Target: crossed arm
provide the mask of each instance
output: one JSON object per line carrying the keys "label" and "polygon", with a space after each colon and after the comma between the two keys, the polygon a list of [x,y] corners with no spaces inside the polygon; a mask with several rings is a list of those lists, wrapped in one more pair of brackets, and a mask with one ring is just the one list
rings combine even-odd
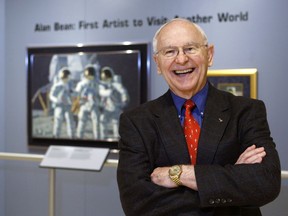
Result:
{"label": "crossed arm", "polygon": [[[255,145],[251,145],[253,146],[248,147],[239,157],[235,164],[248,164],[261,163],[266,154],[264,147],[260,147],[258,148],[257,149]],[[170,167],[159,167],[155,169],[154,170],[151,175],[151,181],[156,184],[162,186],[169,188],[173,188],[178,186],[169,178],[168,172]],[[180,177],[180,179],[183,185],[194,190],[198,190],[195,174],[194,166],[192,165],[182,165],[182,173]]]}

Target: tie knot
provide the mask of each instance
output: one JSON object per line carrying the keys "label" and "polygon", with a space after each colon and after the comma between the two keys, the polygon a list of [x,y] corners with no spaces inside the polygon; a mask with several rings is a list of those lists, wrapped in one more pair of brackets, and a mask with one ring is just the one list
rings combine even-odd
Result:
{"label": "tie knot", "polygon": [[185,109],[190,109],[194,108],[195,104],[192,100],[186,100],[184,104]]}

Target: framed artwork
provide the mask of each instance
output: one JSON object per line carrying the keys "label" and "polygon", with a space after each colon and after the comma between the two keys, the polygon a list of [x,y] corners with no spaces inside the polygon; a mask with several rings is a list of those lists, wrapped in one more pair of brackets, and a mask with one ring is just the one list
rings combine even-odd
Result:
{"label": "framed artwork", "polygon": [[144,43],[135,44],[130,43],[128,44],[100,45],[81,46],[49,47],[31,47],[27,48],[28,95],[27,111],[28,121],[28,144],[31,146],[47,146],[54,145],[83,146],[112,148],[117,148],[119,115],[125,110],[139,105],[147,100],[147,90],[149,71],[149,45]]}
{"label": "framed artwork", "polygon": [[257,99],[257,69],[253,68],[250,69],[235,69],[213,70],[209,70],[208,73],[208,80],[217,88],[221,90],[227,91],[237,96],[243,96]]}

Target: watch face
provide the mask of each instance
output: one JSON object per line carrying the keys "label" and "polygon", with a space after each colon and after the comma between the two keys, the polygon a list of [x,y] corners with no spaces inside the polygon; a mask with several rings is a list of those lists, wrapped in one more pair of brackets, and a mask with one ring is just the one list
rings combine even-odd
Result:
{"label": "watch face", "polygon": [[177,166],[172,166],[169,171],[169,174],[173,176],[174,175],[176,175],[180,173],[181,171],[181,170],[180,166],[176,165]]}

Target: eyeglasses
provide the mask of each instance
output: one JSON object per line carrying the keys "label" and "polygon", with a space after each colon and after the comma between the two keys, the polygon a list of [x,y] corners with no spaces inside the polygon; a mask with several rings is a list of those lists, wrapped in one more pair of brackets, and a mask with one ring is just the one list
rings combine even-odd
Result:
{"label": "eyeglasses", "polygon": [[194,55],[198,54],[201,48],[201,47],[205,47],[209,46],[207,44],[203,45],[195,43],[192,44],[186,45],[182,47],[176,47],[172,46],[168,47],[165,47],[161,49],[154,54],[158,55],[160,53],[163,57],[168,58],[175,58],[179,53],[181,48],[185,55]]}

